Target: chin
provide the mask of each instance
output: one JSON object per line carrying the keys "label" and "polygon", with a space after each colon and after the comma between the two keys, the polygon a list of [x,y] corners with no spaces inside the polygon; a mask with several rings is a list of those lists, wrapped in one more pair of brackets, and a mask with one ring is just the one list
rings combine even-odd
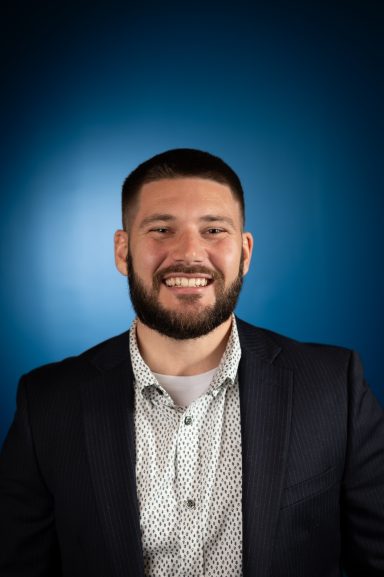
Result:
{"label": "chin", "polygon": [[170,312],[182,312],[191,307],[195,309],[203,309],[207,307],[211,307],[215,305],[215,301],[209,302],[204,301],[199,295],[178,295],[176,303],[160,303],[164,308]]}

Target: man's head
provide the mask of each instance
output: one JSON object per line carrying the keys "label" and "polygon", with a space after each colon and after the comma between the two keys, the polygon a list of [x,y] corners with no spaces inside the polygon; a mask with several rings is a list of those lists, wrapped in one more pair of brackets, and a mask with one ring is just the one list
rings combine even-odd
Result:
{"label": "man's head", "polygon": [[123,213],[124,229],[115,233],[115,254],[117,267],[122,274],[128,275],[132,303],[141,322],[153,329],[172,338],[179,339],[197,338],[210,332],[229,318],[234,309],[242,284],[242,277],[248,270],[252,249],[252,235],[243,232],[244,212],[243,191],[238,177],[223,161],[205,152],[186,149],[181,149],[160,154],[139,166],[126,180],[123,187]]}

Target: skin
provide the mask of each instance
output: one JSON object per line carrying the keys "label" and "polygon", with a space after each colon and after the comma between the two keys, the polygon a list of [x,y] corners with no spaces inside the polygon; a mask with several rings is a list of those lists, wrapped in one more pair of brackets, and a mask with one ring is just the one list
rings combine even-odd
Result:
{"label": "skin", "polygon": [[[205,271],[215,271],[223,276],[225,289],[232,285],[239,272],[240,260],[243,253],[243,276],[248,272],[252,254],[253,238],[249,232],[243,232],[240,206],[228,186],[209,179],[191,177],[164,179],[143,185],[138,198],[136,209],[131,219],[129,231],[119,230],[115,232],[115,261],[119,272],[127,277],[127,256],[129,248],[136,274],[147,289],[153,290],[153,276],[163,270],[172,271],[172,266],[201,267]],[[214,368],[219,364],[231,330],[231,317],[210,333],[198,339],[176,340],[163,335],[138,320],[137,337],[140,350],[145,361],[152,370],[163,374],[188,375],[198,374]],[[162,306],[183,315],[196,315],[205,307],[215,304],[215,285],[218,281],[214,280],[204,287],[167,287],[162,281],[157,298]],[[173,276],[195,277],[199,274],[177,273]]]}

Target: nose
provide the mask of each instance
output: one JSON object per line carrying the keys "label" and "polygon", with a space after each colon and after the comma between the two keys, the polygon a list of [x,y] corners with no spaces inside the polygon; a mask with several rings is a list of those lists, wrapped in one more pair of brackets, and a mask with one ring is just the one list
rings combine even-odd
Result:
{"label": "nose", "polygon": [[176,237],[172,253],[172,257],[175,262],[182,262],[186,264],[190,264],[203,261],[205,257],[205,250],[203,244],[203,240],[198,232],[190,231],[185,231]]}

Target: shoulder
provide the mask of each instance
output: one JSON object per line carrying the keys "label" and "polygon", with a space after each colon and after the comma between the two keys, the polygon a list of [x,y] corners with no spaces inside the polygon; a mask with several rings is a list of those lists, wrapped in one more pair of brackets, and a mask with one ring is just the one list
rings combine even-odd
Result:
{"label": "shoulder", "polygon": [[40,366],[21,377],[21,384],[29,389],[33,387],[34,392],[50,390],[59,390],[61,386],[64,386],[66,391],[77,388],[80,383],[86,382],[96,378],[102,373],[112,369],[129,358],[129,330],[117,336],[111,338],[98,344],[76,356],[71,356],[60,361]]}
{"label": "shoulder", "polygon": [[356,354],[348,348],[327,344],[308,342],[302,342],[264,328],[257,327],[246,322],[240,319],[236,319],[242,350],[247,351],[252,351],[271,363],[294,370],[310,371],[312,369],[319,371],[331,372],[340,371],[345,374],[352,359]]}

